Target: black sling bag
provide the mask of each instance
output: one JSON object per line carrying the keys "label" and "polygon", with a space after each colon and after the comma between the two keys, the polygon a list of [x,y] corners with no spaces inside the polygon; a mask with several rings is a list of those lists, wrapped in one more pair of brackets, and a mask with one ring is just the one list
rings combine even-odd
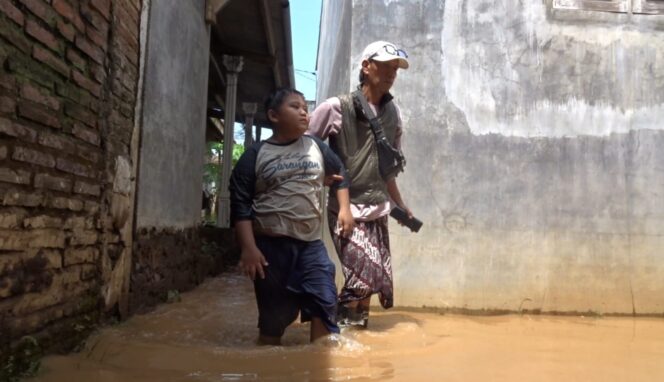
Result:
{"label": "black sling bag", "polygon": [[378,119],[374,114],[369,105],[363,93],[359,89],[352,94],[354,100],[358,102],[366,119],[369,123],[375,138],[379,164],[379,169],[381,176],[384,180],[388,180],[397,175],[398,173],[403,171],[406,164],[406,160],[402,152],[392,146],[386,137]]}

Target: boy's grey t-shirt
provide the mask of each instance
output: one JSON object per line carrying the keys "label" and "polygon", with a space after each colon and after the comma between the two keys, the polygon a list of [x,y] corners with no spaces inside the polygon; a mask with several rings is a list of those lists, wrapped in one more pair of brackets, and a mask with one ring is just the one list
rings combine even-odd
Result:
{"label": "boy's grey t-shirt", "polygon": [[322,218],[321,191],[325,175],[338,174],[344,176],[344,181],[334,185],[341,188],[348,188],[348,178],[340,160],[319,138],[303,136],[292,142],[280,144],[265,141],[256,144],[244,153],[234,168],[230,183],[231,197],[231,213],[233,221],[252,219],[254,233],[275,236],[286,236],[306,241],[321,239],[321,224]]}

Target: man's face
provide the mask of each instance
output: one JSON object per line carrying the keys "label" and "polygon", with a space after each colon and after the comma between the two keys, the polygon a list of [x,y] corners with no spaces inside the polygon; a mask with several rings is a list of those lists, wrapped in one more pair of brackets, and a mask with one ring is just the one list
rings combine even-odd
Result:
{"label": "man's face", "polygon": [[397,72],[399,68],[399,64],[398,60],[395,60],[383,62],[371,60],[362,62],[363,70],[365,74],[365,84],[374,89],[378,90],[382,93],[386,93],[389,91],[397,77]]}

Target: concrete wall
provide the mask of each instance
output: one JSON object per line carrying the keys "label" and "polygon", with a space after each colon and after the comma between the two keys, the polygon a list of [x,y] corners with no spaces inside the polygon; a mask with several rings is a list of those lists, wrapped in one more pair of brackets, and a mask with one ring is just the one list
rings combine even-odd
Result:
{"label": "concrete wall", "polygon": [[[652,16],[553,10],[549,1],[472,0],[453,2],[417,0],[352,1],[351,28],[339,28],[346,21],[329,10],[323,14],[321,40],[350,41],[351,49],[344,66],[350,69],[351,88],[356,86],[359,54],[366,44],[380,38],[401,44],[410,54],[411,69],[401,72],[393,91],[402,109],[406,127],[404,147],[409,166],[398,180],[407,203],[426,223],[420,234],[412,234],[393,223],[391,233],[397,305],[479,310],[532,310],[570,312],[661,314],[664,310],[664,203],[660,202],[664,185],[664,125],[660,124],[664,117],[664,16]],[[320,60],[345,54],[342,43],[325,42],[319,53],[319,96],[324,98],[335,94],[332,82],[345,83],[347,78],[330,79],[344,70],[323,67]]]}
{"label": "concrete wall", "polygon": [[188,228],[196,225],[200,218],[203,165],[205,146],[205,126],[209,47],[209,33],[204,18],[205,0],[189,1],[165,0],[151,2],[150,21],[148,25],[144,96],[137,206],[137,224],[139,228],[148,227]]}

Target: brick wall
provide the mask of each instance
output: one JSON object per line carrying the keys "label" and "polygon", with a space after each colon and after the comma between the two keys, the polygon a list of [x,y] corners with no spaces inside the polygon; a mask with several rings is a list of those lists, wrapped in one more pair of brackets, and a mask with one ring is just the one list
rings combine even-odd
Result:
{"label": "brick wall", "polygon": [[99,313],[122,305],[128,282],[133,215],[132,139],[139,72],[139,38],[140,0],[0,0],[0,348],[5,353],[21,336],[29,334],[37,338],[44,349],[67,347],[76,336],[98,321]]}

